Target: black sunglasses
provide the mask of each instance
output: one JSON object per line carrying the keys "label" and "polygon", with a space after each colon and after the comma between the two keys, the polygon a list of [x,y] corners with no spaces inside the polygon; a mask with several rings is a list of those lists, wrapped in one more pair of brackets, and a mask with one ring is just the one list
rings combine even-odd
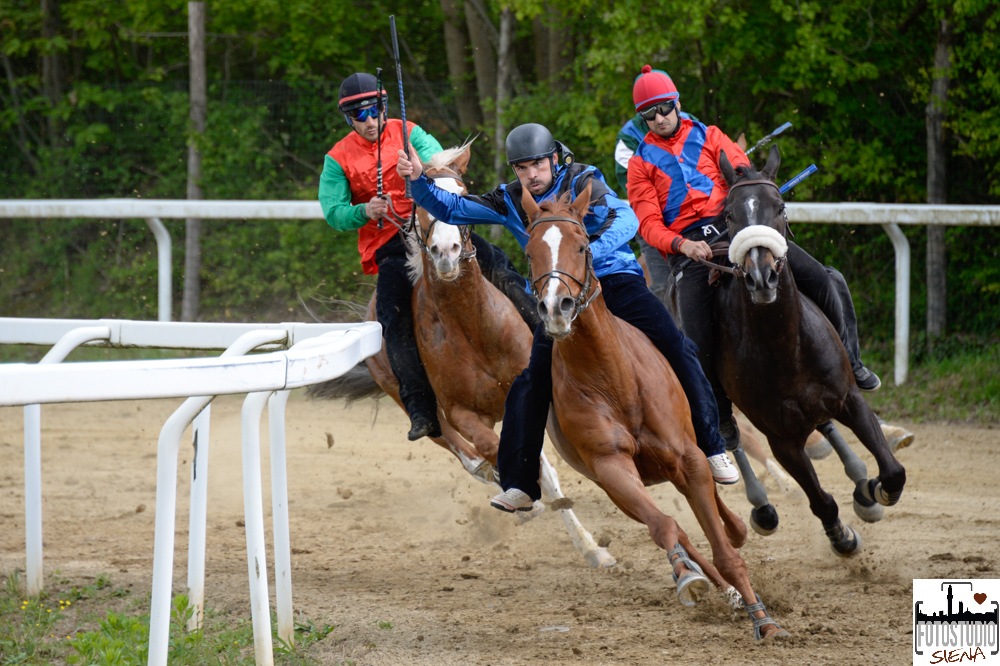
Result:
{"label": "black sunglasses", "polygon": [[668,100],[640,112],[642,118],[647,121],[651,121],[655,120],[656,115],[659,114],[665,117],[669,115],[676,107],[676,102],[673,100]]}

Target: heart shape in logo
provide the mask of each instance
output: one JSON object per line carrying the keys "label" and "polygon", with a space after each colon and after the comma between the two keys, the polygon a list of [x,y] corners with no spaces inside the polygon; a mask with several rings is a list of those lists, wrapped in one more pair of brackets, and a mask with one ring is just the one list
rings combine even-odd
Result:
{"label": "heart shape in logo", "polygon": [[978,593],[974,594],[974,596],[975,601],[980,605],[981,605],[986,601],[987,597],[987,595],[983,593]]}

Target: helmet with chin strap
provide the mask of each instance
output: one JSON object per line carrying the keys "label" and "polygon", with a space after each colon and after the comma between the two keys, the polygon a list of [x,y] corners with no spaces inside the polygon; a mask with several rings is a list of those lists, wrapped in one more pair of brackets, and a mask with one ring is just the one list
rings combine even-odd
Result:
{"label": "helmet with chin strap", "polygon": [[508,165],[545,158],[549,158],[554,174],[557,161],[552,157],[554,153],[559,152],[567,164],[573,162],[573,153],[560,142],[555,140],[550,132],[545,126],[535,123],[527,123],[514,128],[508,135],[505,143],[506,157]]}

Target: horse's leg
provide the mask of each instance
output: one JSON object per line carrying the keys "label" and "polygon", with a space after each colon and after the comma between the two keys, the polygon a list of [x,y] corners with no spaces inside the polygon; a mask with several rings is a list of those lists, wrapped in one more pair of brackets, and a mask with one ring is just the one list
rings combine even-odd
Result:
{"label": "horse's leg", "polygon": [[463,438],[461,434],[451,425],[446,418],[439,418],[443,437],[430,439],[456,456],[467,472],[480,481],[489,485],[495,485],[496,481],[493,477],[493,466],[490,461],[481,456],[479,452]]}
{"label": "horse's leg", "polygon": [[593,568],[608,568],[616,565],[616,560],[607,550],[596,543],[592,536],[582,525],[571,508],[572,502],[563,495],[556,471],[547,459],[543,452],[540,457],[540,475],[539,482],[543,493],[548,498],[550,507],[558,509],[576,548],[584,557],[589,566]]}
{"label": "horse's leg", "polygon": [[882,519],[884,512],[883,507],[873,500],[866,498],[860,490],[863,485],[867,483],[867,469],[865,464],[849,446],[831,421],[827,421],[818,426],[818,429],[836,452],[844,465],[845,473],[855,484],[855,489],[853,507],[857,516],[866,522],[873,523]]}
{"label": "horse's leg", "polygon": [[[751,525],[755,532],[763,536],[767,536],[774,533],[778,526],[779,518],[776,510],[773,505],[769,502],[766,491],[761,483],[757,478],[751,466],[741,443],[740,431],[734,415],[730,426],[720,422],[720,432],[731,427],[735,430],[735,437],[727,439],[726,446],[728,452],[733,456],[745,486],[746,497],[753,507],[751,514]],[[724,437],[730,437],[723,432]]]}
{"label": "horse's leg", "polygon": [[791,490],[793,482],[791,478],[768,454],[751,426],[745,419],[737,417],[737,423],[739,427],[741,444],[748,455],[762,464],[777,482],[781,491],[786,494]]}
{"label": "horse's leg", "polygon": [[835,552],[839,555],[848,556],[853,554],[861,547],[861,540],[851,527],[843,525],[839,518],[839,509],[833,497],[821,488],[813,466],[803,449],[803,444],[785,440],[769,439],[772,451],[778,460],[803,489],[810,503],[811,510],[820,520]]}
{"label": "horse's leg", "polygon": [[719,514],[724,526],[726,535],[730,543],[734,548],[739,549],[746,543],[748,534],[746,526],[742,519],[725,504],[721,499],[718,493],[718,489],[715,487],[715,499]]}
{"label": "horse's leg", "polygon": [[819,430],[814,430],[808,437],[805,446],[805,452],[811,459],[816,460],[824,459],[832,453],[833,449],[828,440],[822,434]]}
{"label": "horse's leg", "polygon": [[858,486],[855,495],[862,494],[867,500],[874,500],[883,505],[890,506],[898,502],[905,484],[905,470],[895,457],[887,445],[877,418],[857,389],[852,387],[845,402],[844,412],[837,418],[850,428],[862,443],[874,456],[879,468],[879,476]]}

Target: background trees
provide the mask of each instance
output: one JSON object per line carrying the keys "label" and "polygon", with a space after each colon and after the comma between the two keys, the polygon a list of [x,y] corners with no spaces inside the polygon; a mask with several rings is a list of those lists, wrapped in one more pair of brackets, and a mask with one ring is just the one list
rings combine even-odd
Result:
{"label": "background trees", "polygon": [[[207,6],[208,123],[200,144],[205,198],[313,198],[323,154],[348,130],[336,110],[337,85],[353,71],[381,66],[394,93],[387,15],[397,15],[409,114],[447,144],[479,131],[469,187],[480,190],[495,186],[494,134],[522,121],[544,122],[582,159],[611,174],[613,137],[631,113],[630,92],[634,77],[647,62],[672,74],[685,109],[735,136],[743,130],[752,141],[786,120],[795,125],[781,140],[785,178],[815,161],[821,170],[796,189],[799,201],[923,202],[928,200],[928,131],[939,128],[931,163],[945,169],[944,195],[949,203],[1000,203],[1000,3],[990,0],[793,1],[639,0],[441,0],[429,3],[293,0],[232,0]],[[0,0],[0,155],[0,197],[185,196],[186,143],[194,140],[188,121],[187,3],[181,0]],[[105,224],[5,223],[0,252],[0,300],[8,313],[149,316],[133,285],[150,278],[152,248],[140,222],[110,221]],[[352,238],[314,224],[214,223],[204,225],[203,317],[250,318],[296,307],[312,295],[351,296],[361,290]],[[801,225],[795,234],[820,260],[838,265],[853,284],[866,334],[891,335],[892,253],[880,230]],[[1000,271],[997,230],[945,229],[948,330],[992,334],[1000,317]],[[925,265],[915,265],[914,322],[926,313]],[[946,33],[951,56],[946,70],[934,62],[941,35]],[[915,248],[927,243],[926,229],[907,229]],[[497,68],[503,39],[509,39],[509,61]]]}

